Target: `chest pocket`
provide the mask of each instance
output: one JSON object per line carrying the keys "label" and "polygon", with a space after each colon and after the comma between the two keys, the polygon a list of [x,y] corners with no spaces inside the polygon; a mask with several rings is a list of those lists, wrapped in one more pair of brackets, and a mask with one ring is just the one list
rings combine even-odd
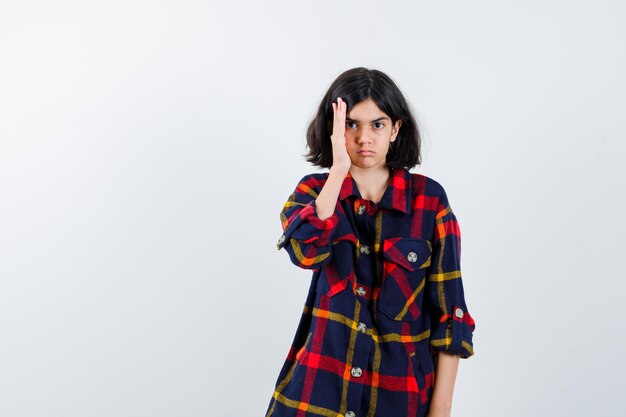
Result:
{"label": "chest pocket", "polygon": [[431,264],[432,247],[430,240],[411,237],[397,237],[384,240],[383,245],[383,268],[381,290],[379,301],[379,310],[391,319],[401,321],[412,321],[418,318],[421,312],[427,267]]}

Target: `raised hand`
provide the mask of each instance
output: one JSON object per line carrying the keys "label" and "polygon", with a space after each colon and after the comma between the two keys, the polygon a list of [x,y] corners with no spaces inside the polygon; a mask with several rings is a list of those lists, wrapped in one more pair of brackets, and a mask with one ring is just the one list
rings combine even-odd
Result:
{"label": "raised hand", "polygon": [[337,99],[337,103],[331,103],[333,108],[334,115],[333,124],[333,132],[331,136],[333,160],[333,167],[344,170],[347,172],[351,166],[351,160],[346,148],[345,130],[347,105],[339,96]]}

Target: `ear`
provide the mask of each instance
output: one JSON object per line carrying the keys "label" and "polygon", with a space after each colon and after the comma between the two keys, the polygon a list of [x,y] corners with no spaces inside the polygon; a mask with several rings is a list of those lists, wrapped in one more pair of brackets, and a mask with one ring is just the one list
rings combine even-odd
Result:
{"label": "ear", "polygon": [[399,132],[400,128],[402,124],[402,120],[400,119],[398,119],[394,124],[393,128],[392,129],[392,138],[391,136],[392,142],[396,138]]}

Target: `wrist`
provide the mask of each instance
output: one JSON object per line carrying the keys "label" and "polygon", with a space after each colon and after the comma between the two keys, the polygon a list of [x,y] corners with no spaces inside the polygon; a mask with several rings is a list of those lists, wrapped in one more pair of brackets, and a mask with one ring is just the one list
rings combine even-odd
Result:
{"label": "wrist", "polygon": [[435,399],[433,402],[432,398],[429,407],[430,410],[440,412],[448,412],[448,414],[451,410],[451,404],[438,401]]}
{"label": "wrist", "polygon": [[342,178],[346,176],[349,171],[351,164],[341,165],[336,165],[334,164],[329,168],[330,174],[338,175],[342,177]]}

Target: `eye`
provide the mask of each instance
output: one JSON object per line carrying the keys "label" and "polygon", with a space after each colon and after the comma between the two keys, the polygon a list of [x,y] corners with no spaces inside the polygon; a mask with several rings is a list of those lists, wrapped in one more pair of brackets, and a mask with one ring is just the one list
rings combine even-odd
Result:
{"label": "eye", "polygon": [[346,124],[346,126],[350,128],[352,126],[349,126],[356,123],[352,121],[351,121],[347,121]]}
{"label": "eye", "polygon": [[380,126],[376,128],[378,129],[380,129],[384,128],[384,123],[380,122],[376,122],[375,124],[375,126],[378,125]]}

